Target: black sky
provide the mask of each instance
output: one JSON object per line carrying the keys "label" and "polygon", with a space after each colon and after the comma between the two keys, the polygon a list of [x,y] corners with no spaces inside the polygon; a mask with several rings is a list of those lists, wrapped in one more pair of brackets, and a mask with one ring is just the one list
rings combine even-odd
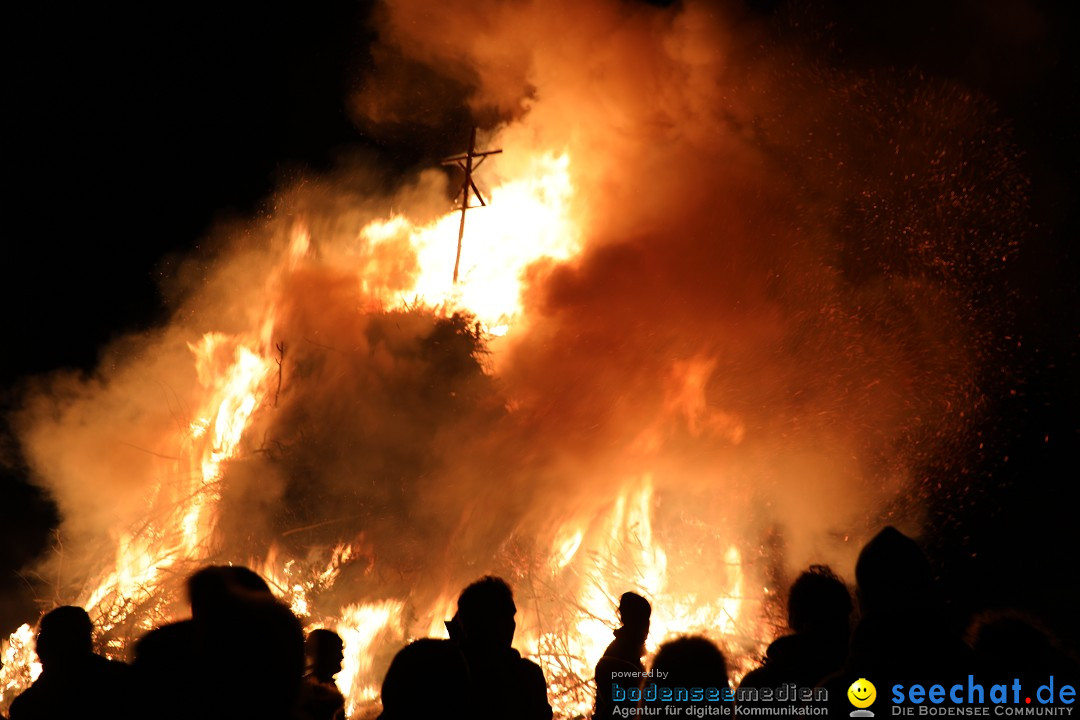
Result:
{"label": "black sky", "polygon": [[[410,141],[364,133],[349,118],[346,97],[360,86],[369,63],[371,1],[274,5],[245,2],[165,4],[152,9],[38,6],[4,10],[5,109],[3,246],[0,276],[4,314],[0,367],[0,404],[10,410],[26,377],[60,368],[93,370],[99,348],[111,338],[164,320],[166,310],[157,283],[175,255],[200,252],[200,239],[217,222],[265,213],[264,202],[276,185],[330,168],[342,155],[368,155],[392,176],[453,151],[460,138],[431,134]],[[1077,244],[1080,198],[1077,85],[1080,31],[1067,3],[901,0],[798,3],[757,0],[746,9],[828,49],[830,62],[854,70],[915,71],[961,83],[995,101],[1023,153],[1021,164],[1031,179],[1034,231],[1011,268],[1008,284],[1016,291],[1014,328],[1018,346],[998,360],[1018,391],[1001,399],[996,419],[985,429],[991,450],[971,461],[972,482],[987,487],[978,507],[954,508],[948,496],[934,499],[933,515],[942,531],[930,540],[950,585],[969,606],[980,598],[1035,608],[1074,643],[1080,634],[1071,610],[1080,600],[1076,567],[1078,404]],[[29,485],[5,424],[0,426],[2,528],[0,534],[0,632],[28,618],[33,596],[16,571],[47,545],[55,514],[48,501]]]}

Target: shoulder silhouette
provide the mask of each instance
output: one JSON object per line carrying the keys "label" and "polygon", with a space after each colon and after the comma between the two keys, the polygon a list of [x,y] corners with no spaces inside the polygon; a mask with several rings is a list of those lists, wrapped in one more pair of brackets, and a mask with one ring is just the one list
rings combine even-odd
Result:
{"label": "shoulder silhouette", "polygon": [[593,717],[597,719],[619,717],[617,707],[636,704],[629,700],[626,691],[631,688],[640,688],[644,680],[644,667],[642,661],[649,632],[652,608],[645,598],[633,592],[626,592],[621,596],[618,611],[622,625],[614,631],[615,638],[609,645],[595,667],[594,677],[596,692],[596,699]]}
{"label": "shoulder silhouette", "polygon": [[342,669],[344,643],[336,632],[324,629],[316,629],[309,633],[305,642],[307,669],[304,679],[301,704],[304,716],[309,720],[345,720],[345,700],[333,679]]}
{"label": "shoulder silhouette", "polygon": [[972,669],[973,655],[961,638],[959,630],[950,623],[948,608],[939,596],[931,566],[923,551],[914,540],[890,526],[883,529],[863,547],[856,564],[856,594],[861,615],[852,635],[848,657],[842,670],[823,682],[835,711],[850,711],[846,696],[847,687],[860,678],[870,678],[878,687],[926,682],[928,677],[944,685],[962,680]]}
{"label": "shoulder silhouette", "polygon": [[685,636],[667,642],[660,646],[651,665],[643,696],[648,704],[654,704],[658,707],[672,705],[682,708],[732,707],[728,698],[730,691],[726,658],[720,649],[707,638],[699,636]]}
{"label": "shoulder silhouette", "polygon": [[800,687],[812,687],[825,677],[839,670],[844,662],[848,651],[850,617],[853,607],[847,587],[827,566],[815,565],[799,575],[790,588],[788,600],[788,624],[793,633],[777,639],[768,648],[764,664],[743,678],[740,687],[775,688],[788,683],[794,683]]}
{"label": "shoulder silhouette", "polygon": [[89,616],[82,607],[62,606],[51,611],[40,619],[36,641],[36,651],[42,666],[41,674],[31,687],[14,699],[9,711],[11,720],[34,720],[38,718],[76,717],[85,715],[89,699],[109,708],[114,717],[130,717],[130,705],[127,665],[109,660],[93,652],[93,626]]}
{"label": "shoulder silhouette", "polygon": [[442,718],[446,720],[463,720],[473,717],[470,705],[472,686],[470,675],[464,658],[455,641],[426,638],[412,642],[396,654],[386,674],[381,691],[383,710],[379,720],[420,720],[424,718]]}
{"label": "shoulder silhouette", "polygon": [[[264,580],[248,568],[235,566],[207,566],[190,576],[187,585],[192,618],[150,632],[136,645],[134,663],[141,704],[162,718],[223,717],[294,718],[297,712],[304,668],[304,638],[300,623],[290,610],[274,598]],[[169,703],[161,703],[163,697],[171,698]]]}
{"label": "shoulder silhouette", "polygon": [[547,698],[547,686],[541,667],[519,655],[512,645],[516,624],[516,606],[511,588],[502,578],[487,576],[466,587],[458,598],[456,615],[448,624],[452,640],[458,647],[467,665],[472,683],[470,695],[474,716],[478,718],[517,718],[521,720],[549,720],[552,716],[552,710]]}

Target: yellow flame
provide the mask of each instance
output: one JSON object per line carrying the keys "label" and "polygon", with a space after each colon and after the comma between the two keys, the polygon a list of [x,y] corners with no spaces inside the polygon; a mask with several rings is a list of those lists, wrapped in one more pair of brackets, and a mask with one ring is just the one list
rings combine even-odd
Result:
{"label": "yellow flame", "polygon": [[[543,668],[549,683],[549,692],[557,717],[585,716],[592,710],[593,690],[590,684],[594,667],[613,637],[612,631],[618,624],[616,608],[619,596],[628,589],[644,596],[654,605],[650,633],[646,648],[650,655],[665,641],[684,634],[704,634],[716,641],[734,633],[761,638],[765,631],[762,621],[748,612],[747,600],[743,596],[746,583],[740,552],[735,545],[728,545],[723,553],[724,565],[719,571],[709,568],[703,572],[720,576],[724,589],[711,596],[694,587],[681,587],[677,592],[669,582],[669,555],[655,536],[653,522],[655,499],[652,475],[646,474],[617,497],[599,523],[587,519],[561,528],[552,547],[552,564],[556,586],[581,578],[575,595],[565,604],[576,609],[568,624],[551,627],[543,632],[526,630],[523,640],[531,655]],[[735,666],[736,677],[746,671]]]}
{"label": "yellow flame", "polygon": [[373,248],[405,238],[417,254],[419,271],[413,287],[400,295],[386,298],[388,304],[400,304],[402,298],[419,298],[429,305],[452,311],[465,310],[474,314],[493,336],[504,335],[521,316],[521,284],[524,271],[540,259],[565,260],[576,255],[581,247],[580,231],[570,217],[569,204],[573,189],[569,170],[570,158],[565,153],[558,156],[547,154],[534,157],[527,177],[511,180],[493,189],[487,206],[468,212],[462,252],[460,283],[453,284],[455,252],[460,217],[459,213],[450,213],[425,226],[416,226],[403,216],[372,222],[361,231],[361,237]]}
{"label": "yellow flame", "polygon": [[[271,362],[240,344],[234,350],[234,361],[223,378],[213,378],[212,382],[216,387],[218,398],[214,403],[216,410],[211,428],[212,443],[208,448],[202,463],[202,476],[205,483],[215,482],[220,475],[220,467],[222,462],[232,457],[248,421],[258,402],[258,391],[271,369]],[[214,343],[210,340],[215,334],[207,333],[202,347],[193,347],[192,351],[213,353]]]}
{"label": "yellow flame", "polygon": [[447,639],[449,635],[446,626],[446,621],[453,617],[456,611],[456,596],[449,594],[443,594],[432,606],[424,636],[429,637]]}
{"label": "yellow flame", "polygon": [[[285,602],[296,615],[303,620],[310,617],[313,609],[310,597],[333,586],[343,567],[349,563],[354,557],[352,546],[346,543],[341,543],[334,548],[325,567],[320,570],[293,559],[282,560],[280,550],[276,544],[271,546],[264,560],[252,559],[248,564],[254,568],[260,568],[272,591],[278,598]],[[314,623],[307,628],[322,627],[324,623]]]}
{"label": "yellow flame", "polygon": [[344,652],[343,668],[336,678],[336,684],[346,699],[346,715],[352,717],[363,704],[378,698],[380,679],[373,674],[374,655],[373,648],[377,641],[401,641],[405,635],[401,625],[404,602],[397,600],[385,600],[368,604],[347,606],[343,609],[335,630],[343,640]]}
{"label": "yellow flame", "polygon": [[555,566],[559,569],[565,568],[573,559],[580,547],[584,538],[584,530],[578,529],[568,537],[561,541],[556,543],[553,560]]}
{"label": "yellow flame", "polygon": [[0,658],[2,662],[0,669],[0,703],[6,704],[25,689],[39,677],[42,667],[34,650],[34,632],[29,624],[23,624],[0,644]]}

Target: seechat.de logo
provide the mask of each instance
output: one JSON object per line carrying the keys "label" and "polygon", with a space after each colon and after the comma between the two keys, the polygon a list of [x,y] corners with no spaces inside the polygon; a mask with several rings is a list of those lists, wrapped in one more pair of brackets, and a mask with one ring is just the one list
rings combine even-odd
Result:
{"label": "seechat.de logo", "polygon": [[915,684],[908,686],[897,684],[892,686],[892,715],[909,716],[1023,716],[1072,715],[1072,706],[1076,700],[1076,688],[1052,675],[1032,693],[1030,684],[1025,690],[1019,678],[1012,678],[1011,683],[1001,683],[985,686],[969,673],[966,683],[925,685]]}
{"label": "seechat.de logo", "polygon": [[874,713],[866,708],[870,707],[876,699],[876,688],[871,682],[864,678],[858,678],[848,689],[847,694],[849,701],[856,709],[851,712],[849,717],[874,717]]}

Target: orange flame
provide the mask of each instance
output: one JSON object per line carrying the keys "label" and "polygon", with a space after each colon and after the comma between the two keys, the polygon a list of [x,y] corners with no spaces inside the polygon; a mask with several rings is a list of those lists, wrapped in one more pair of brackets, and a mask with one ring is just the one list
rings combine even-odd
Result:
{"label": "orange flame", "polygon": [[[475,315],[492,335],[502,335],[523,316],[520,301],[522,272],[540,259],[565,260],[575,256],[581,249],[580,232],[570,218],[569,205],[573,190],[569,171],[570,157],[565,153],[558,156],[547,154],[534,157],[525,177],[510,180],[491,191],[488,206],[468,213],[460,284],[452,283],[454,256],[450,243],[457,234],[459,215],[451,213],[428,225],[416,226],[400,214],[388,220],[371,222],[360,234],[374,248],[405,236],[417,255],[419,272],[412,288],[403,294],[407,298],[417,297],[429,305],[443,308],[447,311],[465,310]],[[400,298],[387,298],[389,304],[400,303]]]}
{"label": "orange flame", "polygon": [[[674,593],[669,586],[669,555],[653,534],[653,478],[647,474],[616,498],[603,518],[570,518],[554,533],[546,565],[557,585],[575,587],[571,596],[521,619],[520,643],[544,668],[557,714],[569,717],[587,713],[592,707],[591,671],[610,639],[615,616],[614,597],[631,588],[651,599],[655,608],[650,650],[666,637],[685,632],[740,633],[757,638],[759,621],[748,605],[749,582],[742,572],[738,547],[727,546],[722,572],[727,591],[711,596]],[[146,502],[152,519],[142,527],[117,534],[112,564],[80,598],[102,633],[114,629],[140,604],[156,603],[163,608],[163,570],[182,562],[190,567],[207,559],[214,532],[223,466],[239,453],[245,432],[267,398],[276,363],[272,353],[277,308],[270,302],[254,316],[251,333],[232,335],[212,330],[190,344],[202,399],[172,443],[184,448],[185,459],[177,463],[179,481],[159,482]],[[375,271],[358,277],[365,290],[388,306],[399,306],[416,297],[448,314],[462,309],[475,315],[491,335],[501,335],[525,321],[520,297],[524,273],[538,261],[566,261],[579,253],[583,239],[570,211],[573,192],[568,154],[545,153],[519,165],[525,173],[491,188],[489,206],[469,213],[460,284],[451,283],[458,215],[454,212],[423,226],[401,215],[369,223],[359,232],[369,254],[409,247],[418,262],[413,286],[405,293],[387,291]],[[355,554],[350,545],[338,545],[325,567],[283,556],[276,547],[251,565],[261,568],[278,595],[311,627],[333,627],[345,639],[345,661],[338,682],[351,716],[377,701],[379,681],[392,653],[408,640],[423,635],[446,636],[442,621],[453,614],[454,598],[445,594],[427,607],[412,607],[408,597],[347,606],[334,613],[317,607],[317,593],[330,587]],[[0,672],[0,705],[28,685],[40,670],[30,648],[33,634],[25,624],[3,644],[5,666]],[[703,417],[703,408],[693,399],[709,370],[700,363],[683,368],[685,392],[672,407],[699,422],[730,426],[725,418]],[[313,242],[306,229],[299,226],[267,285],[269,298],[280,280],[305,262]],[[144,616],[142,628],[170,619],[163,610]],[[420,618],[408,628],[405,617]],[[194,472],[179,472],[186,463]]]}
{"label": "orange flame", "polygon": [[0,648],[0,659],[2,659],[3,672],[0,676],[0,703],[6,704],[38,678],[43,669],[34,650],[34,633],[29,624],[23,624],[6,639]]}
{"label": "orange flame", "polygon": [[336,676],[336,683],[346,699],[346,712],[349,717],[354,716],[364,703],[371,703],[378,698],[381,673],[374,673],[374,653],[377,643],[388,645],[401,642],[404,638],[404,631],[401,625],[404,602],[397,600],[387,600],[374,603],[361,605],[350,605],[342,609],[341,618],[336,624],[335,631],[343,638],[344,652],[343,670]]}
{"label": "orange flame", "polygon": [[[755,602],[742,594],[748,590],[738,547],[730,544],[724,552],[725,567],[720,570],[725,589],[712,597],[697,591],[703,583],[678,582],[679,592],[669,580],[668,554],[654,536],[653,511],[655,500],[652,476],[646,475],[620,495],[599,523],[587,519],[564,527],[557,533],[551,556],[556,588],[580,579],[577,592],[562,605],[575,609],[570,618],[540,618],[535,627],[553,627],[546,632],[527,627],[522,638],[531,656],[542,665],[549,682],[549,693],[558,717],[586,716],[592,709],[594,688],[589,684],[595,664],[613,638],[618,598],[624,591],[634,591],[650,600],[654,608],[647,650],[652,655],[663,641],[685,634],[703,634],[722,643],[728,635],[761,637],[767,632]],[[737,678],[746,672],[737,662],[733,668]]]}

